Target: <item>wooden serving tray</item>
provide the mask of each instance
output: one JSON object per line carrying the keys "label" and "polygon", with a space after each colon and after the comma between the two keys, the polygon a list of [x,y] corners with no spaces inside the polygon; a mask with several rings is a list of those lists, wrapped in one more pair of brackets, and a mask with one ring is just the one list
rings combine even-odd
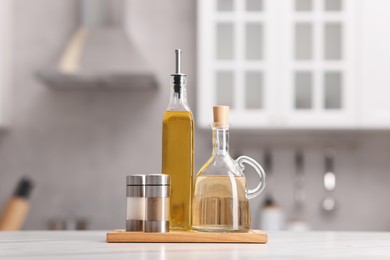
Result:
{"label": "wooden serving tray", "polygon": [[123,230],[115,230],[107,233],[106,236],[106,241],[109,243],[127,243],[131,242],[142,243],[254,243],[263,244],[267,243],[268,239],[268,235],[264,232],[259,230],[252,230],[247,233],[215,233],[193,232],[179,232],[157,233],[131,232],[127,232]]}

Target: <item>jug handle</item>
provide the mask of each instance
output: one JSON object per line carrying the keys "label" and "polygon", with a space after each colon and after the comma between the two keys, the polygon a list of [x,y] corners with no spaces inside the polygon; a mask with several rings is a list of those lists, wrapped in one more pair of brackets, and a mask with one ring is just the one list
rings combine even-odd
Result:
{"label": "jug handle", "polygon": [[260,178],[259,184],[253,189],[248,190],[247,195],[248,195],[248,199],[251,199],[255,197],[261,193],[265,187],[266,181],[266,176],[264,170],[260,164],[258,162],[251,158],[247,156],[240,156],[236,161],[243,172],[245,168],[244,162],[251,166],[255,169]]}

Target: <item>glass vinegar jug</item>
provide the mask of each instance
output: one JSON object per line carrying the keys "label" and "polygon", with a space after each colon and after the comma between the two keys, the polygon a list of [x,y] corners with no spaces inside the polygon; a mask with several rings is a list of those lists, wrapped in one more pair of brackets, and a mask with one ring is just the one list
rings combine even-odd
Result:
{"label": "glass vinegar jug", "polygon": [[[236,160],[232,159],[229,153],[229,126],[227,123],[227,115],[229,107],[223,106],[218,106],[214,108],[214,124],[211,125],[213,133],[213,152],[211,158],[205,163],[197,174],[195,183],[192,207],[193,220],[192,229],[196,231],[209,232],[248,232],[250,229],[250,218],[249,199],[253,198],[260,194],[265,186],[265,174],[263,169],[256,161],[249,157],[245,156],[241,156]],[[256,188],[248,190],[245,176],[243,172],[245,162],[254,168],[260,177],[260,181]]]}

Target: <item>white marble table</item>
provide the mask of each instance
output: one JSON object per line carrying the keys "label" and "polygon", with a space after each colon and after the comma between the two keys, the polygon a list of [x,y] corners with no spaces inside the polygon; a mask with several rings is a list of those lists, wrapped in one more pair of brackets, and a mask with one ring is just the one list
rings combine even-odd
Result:
{"label": "white marble table", "polygon": [[135,244],[109,244],[105,242],[105,231],[70,231],[66,232],[46,231],[23,231],[21,232],[0,232],[0,259],[73,259],[156,259],[160,260],[171,259],[197,260],[212,259],[234,260],[243,259],[390,259],[390,233],[336,232],[313,232],[299,233],[285,232],[269,233],[269,243],[264,245],[254,244],[148,244],[141,243]]}

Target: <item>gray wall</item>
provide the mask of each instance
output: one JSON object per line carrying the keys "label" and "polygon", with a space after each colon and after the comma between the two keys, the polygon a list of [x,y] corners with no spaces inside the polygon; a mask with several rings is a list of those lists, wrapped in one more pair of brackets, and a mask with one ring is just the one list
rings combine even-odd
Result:
{"label": "gray wall", "polygon": [[[29,174],[38,182],[33,194],[31,213],[26,224],[26,229],[45,229],[48,219],[73,215],[90,219],[90,229],[110,229],[123,227],[125,215],[125,175],[132,173],[151,173],[160,171],[161,157],[161,118],[168,101],[169,76],[173,69],[173,49],[179,47],[184,50],[183,70],[189,75],[189,102],[195,112],[196,80],[196,1],[189,0],[141,1],[131,1],[128,28],[134,40],[156,74],[160,85],[159,91],[130,92],[112,91],[54,91],[42,84],[35,76],[36,71],[55,61],[77,24],[77,1],[57,1],[43,0],[25,1],[17,0],[16,5],[15,39],[16,51],[15,77],[12,92],[11,113],[12,123],[8,131],[0,134],[0,204],[4,203],[20,176]],[[231,137],[232,154],[245,153],[261,161],[264,147],[271,147],[275,155],[275,165],[272,180],[273,194],[288,213],[292,209],[293,151],[297,148],[304,149],[307,163],[305,167],[308,198],[304,214],[314,229],[361,230],[390,230],[390,213],[387,209],[386,199],[390,197],[390,159],[390,134],[385,132],[358,133],[294,132],[263,133],[239,132],[232,130]],[[340,208],[333,216],[324,216],[318,207],[324,193],[321,185],[323,164],[322,150],[330,144],[338,151],[337,166],[338,179],[336,194]],[[196,130],[196,170],[208,158],[211,148],[209,131]],[[259,225],[258,215],[262,197],[251,202],[254,227]],[[251,175],[249,185],[256,181]]]}

